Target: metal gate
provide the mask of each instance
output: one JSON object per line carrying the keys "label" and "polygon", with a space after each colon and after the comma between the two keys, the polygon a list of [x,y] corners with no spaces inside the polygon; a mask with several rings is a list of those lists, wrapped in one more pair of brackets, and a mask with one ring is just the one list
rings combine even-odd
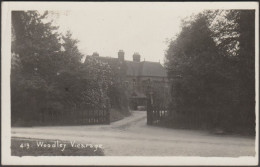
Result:
{"label": "metal gate", "polygon": [[154,105],[153,101],[151,100],[153,99],[148,98],[147,101],[147,124],[150,125],[155,125],[164,124],[167,119],[170,115],[170,113],[167,107],[166,106],[158,105]]}

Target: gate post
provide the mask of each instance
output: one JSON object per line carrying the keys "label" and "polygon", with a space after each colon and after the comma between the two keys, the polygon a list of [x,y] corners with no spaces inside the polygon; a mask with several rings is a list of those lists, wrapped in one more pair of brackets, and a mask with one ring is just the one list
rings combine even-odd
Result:
{"label": "gate post", "polygon": [[152,110],[151,99],[149,98],[147,98],[147,125],[152,125]]}

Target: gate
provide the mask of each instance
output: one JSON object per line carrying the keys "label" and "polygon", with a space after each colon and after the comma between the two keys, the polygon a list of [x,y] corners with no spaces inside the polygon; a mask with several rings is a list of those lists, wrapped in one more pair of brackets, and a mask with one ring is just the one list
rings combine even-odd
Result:
{"label": "gate", "polygon": [[150,125],[155,125],[164,124],[167,119],[170,115],[170,113],[168,109],[167,108],[167,107],[160,105],[154,105],[152,100],[148,98],[147,101],[147,124]]}

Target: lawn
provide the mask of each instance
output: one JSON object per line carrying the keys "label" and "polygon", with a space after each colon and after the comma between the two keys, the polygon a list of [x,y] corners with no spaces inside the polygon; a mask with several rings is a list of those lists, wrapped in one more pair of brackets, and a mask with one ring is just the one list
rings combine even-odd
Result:
{"label": "lawn", "polygon": [[73,141],[50,140],[42,139],[38,139],[16,138],[12,138],[11,141],[11,155],[14,156],[103,156],[104,154],[103,150],[101,145],[94,145],[86,143],[81,143]]}

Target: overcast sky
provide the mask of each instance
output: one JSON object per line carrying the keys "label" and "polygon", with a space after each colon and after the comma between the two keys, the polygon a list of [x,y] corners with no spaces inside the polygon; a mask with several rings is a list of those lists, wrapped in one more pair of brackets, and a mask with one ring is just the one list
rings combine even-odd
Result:
{"label": "overcast sky", "polygon": [[80,41],[78,45],[81,52],[87,55],[90,55],[94,52],[98,52],[100,56],[117,57],[117,52],[121,49],[125,51],[125,59],[132,60],[132,56],[134,52],[139,52],[141,55],[141,60],[160,62],[163,63],[164,59],[164,53],[168,45],[166,41],[176,35],[180,30],[180,23],[182,18],[189,16],[193,13],[198,13],[204,9],[195,8],[191,6],[185,6],[185,3],[181,4],[157,3],[133,3],[129,4],[119,3],[99,3],[95,5],[91,4],[86,6],[83,10],[73,10],[64,12],[60,12],[60,16],[54,21],[60,26],[60,30],[63,31],[70,30],[75,38]]}

